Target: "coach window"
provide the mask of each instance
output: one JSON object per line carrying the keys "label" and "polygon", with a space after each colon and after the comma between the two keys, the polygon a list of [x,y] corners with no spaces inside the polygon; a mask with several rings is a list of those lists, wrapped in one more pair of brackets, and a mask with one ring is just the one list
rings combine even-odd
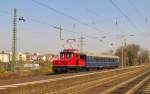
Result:
{"label": "coach window", "polygon": [[113,60],[114,59],[110,58],[109,62],[112,62]]}
{"label": "coach window", "polygon": [[108,58],[105,59],[107,63],[108,62],[111,60]]}
{"label": "coach window", "polygon": [[115,59],[115,62],[118,62],[118,59]]}
{"label": "coach window", "polygon": [[94,57],[95,62],[97,62],[97,57]]}
{"label": "coach window", "polygon": [[103,62],[106,62],[106,58],[102,59],[105,61]]}
{"label": "coach window", "polygon": [[106,62],[110,62],[110,59],[108,58],[107,57]]}
{"label": "coach window", "polygon": [[90,57],[88,55],[87,57],[87,61],[90,61]]}
{"label": "coach window", "polygon": [[104,62],[107,62],[107,60],[108,59],[104,58]]}
{"label": "coach window", "polygon": [[89,57],[89,61],[92,61],[92,57],[90,55]]}
{"label": "coach window", "polygon": [[91,56],[89,56],[89,60],[90,62],[93,61],[93,57]]}
{"label": "coach window", "polygon": [[106,62],[110,62],[110,59],[108,58],[106,58]]}
{"label": "coach window", "polygon": [[102,62],[105,62],[104,58],[102,58]]}
{"label": "coach window", "polygon": [[88,56],[87,59],[89,61],[91,61],[90,56]]}
{"label": "coach window", "polygon": [[99,61],[102,62],[102,58],[100,58]]}

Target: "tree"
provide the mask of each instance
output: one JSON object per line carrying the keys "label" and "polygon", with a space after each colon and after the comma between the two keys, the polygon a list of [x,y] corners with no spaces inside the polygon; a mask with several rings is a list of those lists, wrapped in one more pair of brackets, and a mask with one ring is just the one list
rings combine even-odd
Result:
{"label": "tree", "polygon": [[122,58],[123,60],[122,53],[122,47],[121,47],[117,48],[117,49],[115,53],[115,55],[119,56],[119,60],[121,66],[122,64]]}
{"label": "tree", "polygon": [[133,65],[137,65],[138,63],[138,53],[140,50],[140,46],[135,44],[131,44],[127,45],[128,46],[124,49],[126,49],[126,54],[127,60],[126,65],[130,65],[129,66]]}
{"label": "tree", "polygon": [[[121,48],[123,47],[119,47],[115,52],[115,56],[116,55],[120,57],[120,64],[122,62],[122,58],[124,62],[123,66],[124,65],[126,66],[130,66],[137,65],[143,63],[148,63],[149,61],[149,54],[148,50],[144,50],[138,45],[134,44],[131,44],[127,45],[128,46]],[[123,50],[123,57],[122,56],[122,48]]]}
{"label": "tree", "polygon": [[140,55],[141,61],[141,63],[149,63],[149,54],[148,50],[142,50]]}

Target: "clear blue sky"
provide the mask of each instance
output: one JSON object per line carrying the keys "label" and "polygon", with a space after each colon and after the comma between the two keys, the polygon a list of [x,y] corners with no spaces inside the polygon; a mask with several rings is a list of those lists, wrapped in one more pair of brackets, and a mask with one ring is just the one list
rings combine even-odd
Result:
{"label": "clear blue sky", "polygon": [[[122,13],[111,4],[110,0],[35,0],[45,4],[76,19],[85,24],[89,24],[86,26],[70,18],[55,12],[51,10],[39,5],[35,3],[31,0],[1,0],[0,7],[0,51],[3,50],[8,52],[11,51],[12,27],[12,18],[13,8],[17,8],[18,12],[18,18],[23,16],[27,21],[23,23],[18,21],[17,28],[17,33],[18,31],[17,37],[18,41],[17,42],[17,50],[23,52],[29,51],[33,52],[48,53],[58,53],[63,47],[65,41],[59,40],[59,31],[49,26],[48,24],[55,25],[61,25],[65,28],[61,36],[66,39],[71,38],[77,38],[77,44],[79,44],[79,39],[80,35],[68,32],[68,30],[88,35],[101,38],[103,36],[108,36],[104,39],[104,43],[97,40],[85,36],[86,38],[84,41],[84,51],[93,52],[103,52],[107,51],[111,49],[115,49],[121,45],[122,37],[118,37],[119,34],[126,35],[125,39],[127,40],[127,43],[133,43],[141,45],[144,48],[150,48],[149,41],[150,37],[145,37],[150,31],[149,25],[150,19],[150,0],[113,0],[114,3],[121,9]],[[145,19],[147,17],[149,17],[147,25],[146,26]],[[118,22],[117,26],[114,24],[117,17]],[[46,24],[42,24],[38,22],[33,21],[33,19],[44,23]],[[134,37],[129,37],[130,34],[134,34]],[[111,42],[115,45],[110,46]]]}

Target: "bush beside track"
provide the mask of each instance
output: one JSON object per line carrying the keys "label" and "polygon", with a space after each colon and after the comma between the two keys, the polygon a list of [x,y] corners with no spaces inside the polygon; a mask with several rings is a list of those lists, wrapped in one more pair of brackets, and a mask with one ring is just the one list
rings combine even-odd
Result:
{"label": "bush beside track", "polygon": [[1,80],[5,79],[3,80],[10,79],[14,79],[26,77],[40,75],[45,75],[51,73],[52,73],[52,69],[46,66],[47,67],[40,67],[39,69],[31,70],[27,69],[17,70],[14,72],[9,71],[5,71],[5,70],[0,68],[1,72],[0,70],[0,78]]}

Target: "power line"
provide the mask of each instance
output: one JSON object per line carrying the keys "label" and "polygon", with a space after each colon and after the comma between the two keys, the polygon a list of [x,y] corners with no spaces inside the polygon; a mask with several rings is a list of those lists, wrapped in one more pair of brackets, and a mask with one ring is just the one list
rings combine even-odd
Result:
{"label": "power line", "polygon": [[[52,28],[58,28],[56,29],[60,28],[55,25],[50,24],[46,22],[35,19],[34,19],[30,17],[24,16],[24,18],[25,18],[29,21],[35,22],[36,23],[44,25],[42,24],[44,24]],[[82,34],[83,36],[87,37],[87,38],[99,40],[99,38],[98,37],[85,34]],[[77,32],[64,28],[63,29],[64,31],[72,33],[79,35],[81,35],[81,34],[82,33]],[[12,15],[8,12],[5,12],[5,14],[10,15]],[[19,19],[18,16],[17,19]],[[3,11],[2,13],[4,13]]]}
{"label": "power line", "polygon": [[[34,19],[30,17],[24,16],[28,21],[30,21],[40,24],[44,25],[42,24],[44,24],[50,27],[55,28],[59,28],[55,25],[53,25],[46,22],[35,19]],[[101,38],[100,38],[96,36],[89,35],[85,34],[82,34],[84,37],[92,39],[99,41],[101,41]],[[77,34],[77,35],[81,35],[81,33],[73,31],[74,30],[70,30],[68,29],[64,28],[62,29],[66,32]],[[105,36],[104,36],[105,38],[107,37]],[[8,12],[7,11],[7,13],[8,13]],[[10,15],[10,14],[9,13],[9,15]],[[103,40],[103,37],[102,38]]]}
{"label": "power line", "polygon": [[101,16],[100,14],[88,8],[86,8],[87,11],[92,14],[98,17]]}
{"label": "power line", "polygon": [[112,5],[125,17],[133,28],[135,28],[136,31],[140,31],[139,30],[137,27],[132,21],[120,8],[120,7],[115,4],[113,0],[109,0]]}
{"label": "power line", "polygon": [[[93,15],[97,17],[101,17],[102,16],[98,13],[88,8],[85,8],[87,11],[88,12]],[[100,28],[102,28],[101,26]],[[100,22],[100,19],[99,20]]]}
{"label": "power line", "polygon": [[95,30],[101,33],[107,34],[109,33],[104,32],[104,31],[90,25],[81,21],[74,17],[65,13],[58,10],[54,8],[49,5],[47,5],[43,3],[39,2],[35,0],[32,0],[33,2],[48,9],[55,12],[56,13],[57,13],[64,16],[77,22],[83,25]]}
{"label": "power line", "polygon": [[[26,17],[27,19],[32,21],[33,22],[40,24],[44,24],[48,26],[54,28],[58,28],[56,29],[60,28],[55,25],[50,24],[43,21],[42,21],[35,19],[34,19],[30,17]],[[65,28],[63,26],[63,29],[64,31],[73,33],[79,35],[81,35],[81,33],[76,32]],[[85,34],[82,34],[83,35],[89,38],[94,39],[98,39],[98,37]]]}
{"label": "power line", "polygon": [[131,0],[127,0],[130,5],[135,9],[135,11],[141,15],[140,12],[140,11]]}
{"label": "power line", "polygon": [[[133,7],[140,17],[143,18],[141,14],[143,14],[141,12],[135,5],[131,0],[127,0],[129,4]],[[147,33],[148,29],[148,21],[149,17],[147,17],[144,19],[146,27],[146,32],[144,33]]]}

